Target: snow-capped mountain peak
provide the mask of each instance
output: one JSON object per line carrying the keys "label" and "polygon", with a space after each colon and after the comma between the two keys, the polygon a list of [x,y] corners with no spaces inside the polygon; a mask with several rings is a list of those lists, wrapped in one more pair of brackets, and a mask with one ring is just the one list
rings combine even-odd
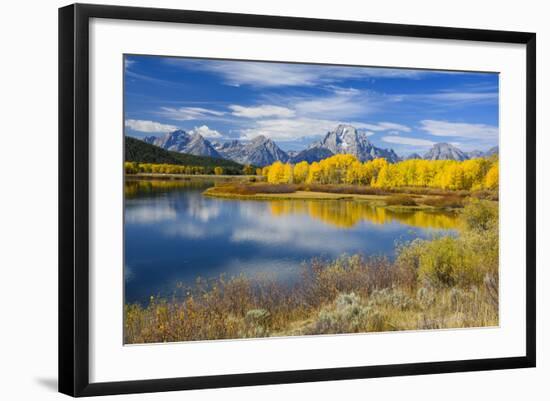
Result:
{"label": "snow-capped mountain peak", "polygon": [[151,136],[144,138],[144,142],[158,146],[167,150],[201,156],[220,157],[219,153],[214,148],[209,141],[202,137],[198,132],[191,135],[183,130],[176,130],[159,137]]}
{"label": "snow-capped mountain peak", "polygon": [[289,158],[287,154],[277,146],[273,140],[263,135],[260,135],[245,143],[235,140],[222,144],[218,149],[218,150],[222,156],[242,164],[250,164],[258,166],[263,166],[271,164],[276,161],[286,162]]}
{"label": "snow-capped mountain peak", "polygon": [[347,124],[339,124],[334,131],[328,132],[322,140],[311,145],[309,149],[320,148],[328,150],[334,154],[351,154],[355,156],[361,161],[371,160],[377,158],[384,158],[390,162],[395,162],[400,159],[393,150],[379,148],[373,145],[369,140],[366,133],[360,131],[351,125]]}
{"label": "snow-capped mountain peak", "polygon": [[451,144],[447,143],[437,143],[424,155],[424,159],[431,160],[456,160],[461,161],[469,159],[468,155],[463,152],[458,148]]}

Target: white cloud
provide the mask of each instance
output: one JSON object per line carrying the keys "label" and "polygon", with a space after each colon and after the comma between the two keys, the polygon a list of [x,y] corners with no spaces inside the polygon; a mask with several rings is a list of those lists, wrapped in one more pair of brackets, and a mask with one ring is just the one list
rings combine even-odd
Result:
{"label": "white cloud", "polygon": [[[313,119],[346,121],[349,122],[358,119],[362,119],[391,106],[387,105],[394,102],[394,98],[383,96],[375,92],[367,91],[354,90],[347,95],[332,93],[327,96],[317,96],[313,97],[297,96],[277,96],[271,95],[270,100],[274,101],[278,104],[284,105],[288,108],[295,111],[296,115],[300,117]],[[376,124],[371,124],[372,131],[382,131],[390,129],[399,130],[408,132],[411,129],[403,125],[389,122],[383,122]]]}
{"label": "white cloud", "polygon": [[125,72],[125,76],[133,80],[141,80],[152,83],[158,85],[171,88],[173,90],[177,88],[180,89],[188,90],[188,86],[179,82],[161,79],[143,74],[136,73],[126,67]]}
{"label": "white cloud", "polygon": [[272,119],[260,120],[256,122],[255,127],[241,130],[241,139],[252,139],[259,135],[263,135],[272,139],[280,141],[291,141],[306,137],[321,135],[335,128],[338,123],[337,121],[302,118],[296,118],[292,119]]}
{"label": "white cloud", "polygon": [[224,80],[226,84],[235,86],[246,85],[261,87],[294,86],[310,86],[320,84],[329,84],[349,79],[382,78],[400,78],[417,79],[427,74],[436,72],[416,70],[381,68],[335,66],[261,62],[251,62],[173,59],[168,59],[168,63],[186,68],[200,69],[220,75]]}
{"label": "white cloud", "polygon": [[498,138],[499,131],[498,127],[484,124],[456,123],[447,121],[431,120],[421,120],[421,129],[434,136],[453,137],[460,137],[474,139],[494,139]]}
{"label": "white cloud", "polygon": [[372,111],[373,107],[368,103],[366,98],[360,99],[349,96],[331,96],[329,97],[322,97],[304,100],[296,100],[293,105],[298,114],[312,118],[316,117],[336,119],[350,118],[362,116]]}
{"label": "white cloud", "polygon": [[395,123],[384,122],[376,123],[350,122],[352,123],[348,123],[358,129],[368,130],[371,131],[371,135],[373,135],[377,132],[382,132],[387,131],[394,132],[401,131],[408,132],[412,130],[407,126]]}
{"label": "white cloud", "polygon": [[397,136],[382,136],[382,141],[389,143],[403,145],[407,145],[423,147],[427,147],[434,146],[435,142],[428,140],[417,138]]}
{"label": "white cloud", "polygon": [[255,127],[245,129],[241,131],[241,139],[249,140],[259,135],[263,135],[277,141],[292,141],[303,138],[324,135],[328,132],[334,130],[338,125],[343,123],[351,125],[362,131],[369,136],[376,134],[370,129],[374,127],[379,131],[386,130],[387,128],[372,124],[358,122],[323,119],[316,119],[301,117],[303,118],[281,119],[268,119],[256,121]]}
{"label": "white cloud", "polygon": [[222,138],[223,136],[219,131],[211,129],[207,126],[205,125],[201,125],[203,126],[196,127],[189,131],[190,134],[194,134],[197,133],[206,138]]}
{"label": "white cloud", "polygon": [[413,94],[394,94],[384,95],[375,93],[371,94],[376,102],[391,103],[399,103],[401,108],[409,108],[412,110],[425,110],[427,105],[433,108],[437,108],[444,110],[450,107],[463,106],[470,106],[478,104],[497,104],[499,97],[498,91],[485,92],[467,91],[440,91],[442,92]]}
{"label": "white cloud", "polygon": [[410,132],[411,130],[409,127],[404,125],[390,122],[381,122],[377,124],[381,129],[379,130],[390,130],[399,131]]}
{"label": "white cloud", "polygon": [[158,122],[147,120],[142,120],[126,119],[125,122],[125,127],[129,128],[132,130],[141,132],[152,133],[160,133],[173,131],[179,128],[173,125],[163,124]]}
{"label": "white cloud", "polygon": [[424,98],[428,100],[459,102],[485,101],[488,100],[498,100],[498,92],[445,92],[443,93],[439,93],[424,95],[419,95],[418,98]]}
{"label": "white cloud", "polygon": [[[364,117],[379,106],[372,98],[372,94],[366,91],[357,91],[344,95],[331,91],[327,94],[314,96],[296,95],[297,94],[287,95],[270,93],[263,96],[263,104],[271,104],[289,110],[299,117],[304,118],[343,120]],[[287,111],[286,113],[291,114]]]}
{"label": "white cloud", "polygon": [[410,132],[411,128],[407,126],[400,124],[388,122],[381,122],[379,123],[362,123],[358,124],[357,128],[361,127],[369,130],[377,132],[386,131],[390,131],[390,134],[394,134],[399,131]]}
{"label": "white cloud", "polygon": [[355,88],[349,87],[342,87],[334,85],[328,85],[325,87],[338,95],[347,96],[354,96],[360,94],[361,92],[360,90]]}
{"label": "white cloud", "polygon": [[289,86],[314,85],[317,76],[307,69],[300,66],[288,64],[241,62],[219,62],[212,64],[205,63],[206,69],[221,75],[227,84],[236,86],[245,85],[264,87]]}
{"label": "white cloud", "polygon": [[124,61],[124,65],[126,69],[128,68],[135,63],[135,60],[133,60],[125,58]]}
{"label": "white cloud", "polygon": [[276,117],[290,117],[294,116],[295,112],[289,108],[271,105],[263,105],[252,107],[248,107],[237,105],[232,105],[228,107],[232,110],[232,115],[240,117],[253,118]]}
{"label": "white cloud", "polygon": [[442,107],[447,107],[451,106],[469,104],[467,105],[480,104],[492,104],[498,102],[499,95],[497,91],[486,92],[466,91],[440,91],[442,92],[418,94],[393,94],[387,96],[388,100],[404,103],[411,103],[419,107],[425,107],[425,104]]}
{"label": "white cloud", "polygon": [[225,112],[218,111],[204,108],[196,107],[184,107],[176,108],[166,107],[162,107],[160,114],[165,117],[174,120],[185,121],[189,120],[206,119],[214,119],[218,117],[223,116]]}

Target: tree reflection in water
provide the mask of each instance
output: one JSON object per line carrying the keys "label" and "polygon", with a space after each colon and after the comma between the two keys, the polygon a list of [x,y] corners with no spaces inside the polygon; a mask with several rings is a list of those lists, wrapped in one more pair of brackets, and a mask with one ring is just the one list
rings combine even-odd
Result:
{"label": "tree reflection in water", "polygon": [[342,228],[350,228],[362,221],[366,221],[379,225],[397,222],[416,227],[442,229],[455,229],[458,225],[458,217],[456,212],[428,211],[416,210],[406,211],[408,210],[398,211],[373,205],[366,202],[347,200],[324,201],[314,200],[279,200],[270,202],[270,212],[276,216],[296,214],[305,214],[329,224]]}

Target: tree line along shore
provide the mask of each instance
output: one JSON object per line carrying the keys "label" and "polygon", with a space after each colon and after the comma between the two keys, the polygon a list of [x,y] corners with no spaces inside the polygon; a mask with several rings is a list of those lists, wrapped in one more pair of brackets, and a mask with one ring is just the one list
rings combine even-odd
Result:
{"label": "tree line along shore", "polygon": [[309,163],[305,161],[295,164],[276,162],[262,169],[261,174],[266,178],[268,183],[277,184],[332,184],[365,185],[377,188],[422,187],[449,190],[479,190],[486,189],[493,190],[498,187],[499,177],[499,166],[497,157],[471,159],[462,161],[448,160],[434,160],[414,159],[391,163],[382,158],[362,162],[352,155],[346,154],[340,154],[315,162]]}
{"label": "tree line along shore", "polygon": [[367,201],[385,206],[412,208],[461,208],[468,197],[472,197],[494,201],[498,200],[498,185],[499,175],[497,158],[482,158],[463,161],[441,160],[432,161],[419,159],[409,160],[391,164],[382,159],[360,162],[352,155],[336,155],[318,162],[293,164],[277,162],[260,169],[245,165],[236,175],[236,170],[226,171],[222,166],[191,166],[164,164],[129,162],[124,163],[127,176],[148,179],[206,179],[211,176],[216,185],[206,190],[205,195],[214,197],[263,200],[288,199],[346,200]]}

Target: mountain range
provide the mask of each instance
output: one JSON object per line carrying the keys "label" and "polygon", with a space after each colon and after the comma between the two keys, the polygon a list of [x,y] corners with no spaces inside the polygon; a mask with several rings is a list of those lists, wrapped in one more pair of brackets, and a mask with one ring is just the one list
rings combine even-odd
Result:
{"label": "mountain range", "polygon": [[432,147],[424,156],[423,158],[429,160],[456,160],[461,161],[469,159],[469,156],[458,148],[450,144],[446,143],[435,143]]}
{"label": "mountain range", "polygon": [[258,166],[262,166],[269,165],[276,161],[286,162],[289,161],[289,155],[281,149],[270,139],[262,135],[256,137],[249,142],[243,142],[235,140],[221,144],[216,144],[216,151],[224,158],[232,160],[242,164],[248,164]]}
{"label": "mountain range", "polygon": [[198,133],[190,134],[182,130],[177,130],[160,137],[153,136],[145,137],[142,141],[162,148],[166,150],[195,155],[198,156],[205,156],[219,158],[223,158],[214,148],[210,142]]}
{"label": "mountain range", "polygon": [[406,157],[405,160],[414,159],[437,160],[454,160],[461,161],[471,159],[487,157],[493,156],[499,152],[498,146],[492,148],[485,152],[475,150],[468,152],[464,152],[454,145],[447,143],[435,143],[432,147],[424,156],[420,156],[418,153],[414,153]]}
{"label": "mountain range", "polygon": [[480,157],[487,157],[498,153],[498,147],[491,148],[488,152],[475,151],[464,152],[452,144],[444,143],[436,143],[424,156],[414,153],[402,159],[391,149],[379,148],[369,141],[367,134],[348,124],[339,124],[335,130],[329,132],[319,141],[313,143],[302,151],[284,151],[270,138],[260,135],[249,141],[234,140],[222,143],[209,141],[198,133],[190,134],[183,130],[177,130],[158,137],[150,136],[143,138],[143,142],[171,151],[193,155],[230,160],[240,164],[248,164],[256,166],[266,166],[278,161],[295,163],[306,161],[310,163],[321,160],[336,154],[351,154],[361,161],[366,161],[384,157],[389,162],[394,163],[404,159],[453,160],[464,160]]}

